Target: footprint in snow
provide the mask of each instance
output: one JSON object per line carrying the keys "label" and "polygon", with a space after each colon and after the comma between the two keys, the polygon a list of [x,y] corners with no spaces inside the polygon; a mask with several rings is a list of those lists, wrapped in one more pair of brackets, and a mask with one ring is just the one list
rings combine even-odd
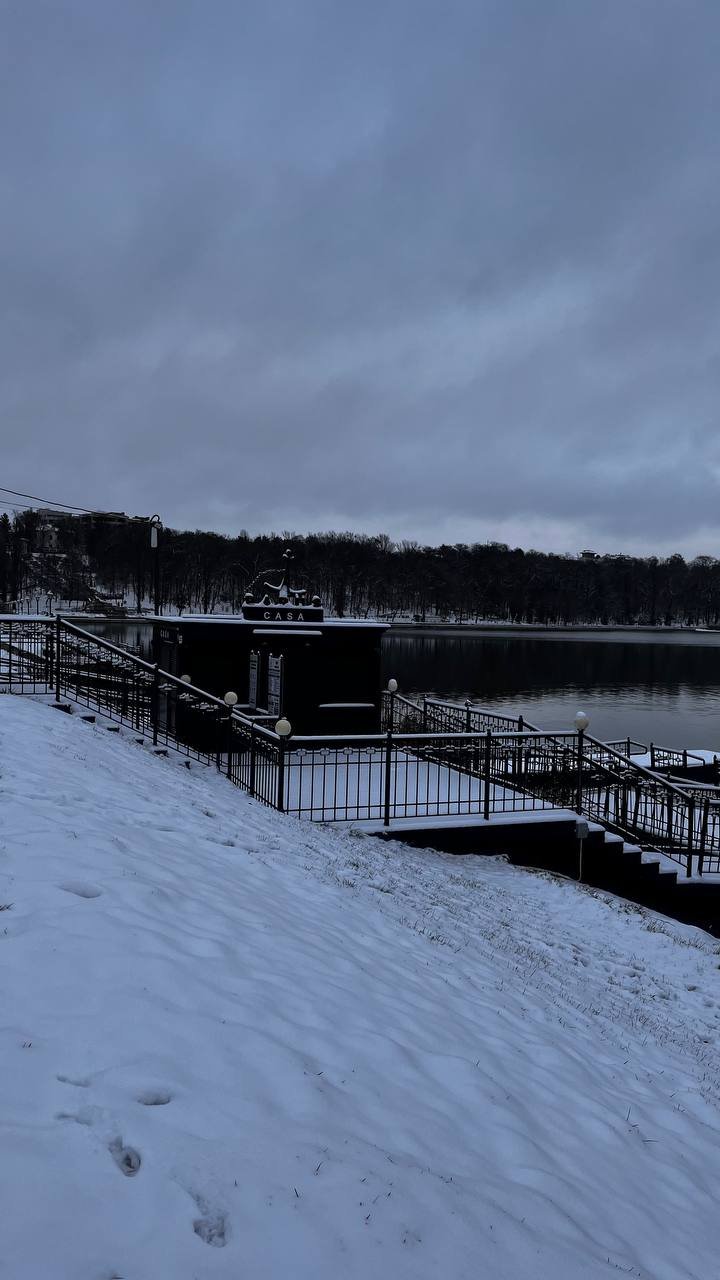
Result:
{"label": "footprint in snow", "polygon": [[139,1172],[142,1162],[140,1154],[133,1148],[125,1146],[119,1138],[109,1144],[109,1151],[121,1172],[128,1177],[133,1177]]}
{"label": "footprint in snow", "polygon": [[206,1245],[216,1248],[222,1248],[226,1246],[229,1230],[226,1215],[218,1209],[213,1209],[203,1196],[184,1184],[183,1189],[191,1197],[199,1212],[199,1216],[193,1220],[193,1231]]}
{"label": "footprint in snow", "polygon": [[172,1099],[172,1094],[168,1091],[152,1089],[148,1089],[137,1095],[137,1102],[145,1106],[163,1106],[169,1104]]}
{"label": "footprint in snow", "polygon": [[195,1200],[203,1216],[194,1220],[193,1229],[196,1235],[206,1244],[212,1247],[223,1248],[227,1242],[227,1226],[225,1216],[221,1213],[212,1213],[203,1201]]}
{"label": "footprint in snow", "polygon": [[96,886],[83,882],[77,882],[73,881],[60,884],[58,888],[75,896],[86,899],[92,899],[101,896],[102,890]]}
{"label": "footprint in snow", "polygon": [[74,1078],[60,1074],[55,1077],[58,1082],[78,1088],[86,1088],[90,1087],[90,1080],[82,1078]]}
{"label": "footprint in snow", "polygon": [[55,1117],[56,1119],[66,1121],[72,1121],[82,1126],[89,1127],[93,1127],[102,1117],[102,1113],[100,1108],[92,1106],[84,1106],[76,1113],[57,1112]]}

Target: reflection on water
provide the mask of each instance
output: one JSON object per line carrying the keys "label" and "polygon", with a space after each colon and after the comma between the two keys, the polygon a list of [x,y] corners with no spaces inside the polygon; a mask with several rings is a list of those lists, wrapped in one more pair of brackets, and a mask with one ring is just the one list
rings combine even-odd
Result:
{"label": "reflection on water", "polygon": [[454,699],[474,698],[484,704],[507,708],[510,714],[522,714],[542,728],[567,729],[580,705],[591,718],[590,732],[601,738],[632,737],[669,746],[720,749],[720,635],[689,633],[673,635],[639,634],[628,641],[627,633],[592,633],[527,635],[514,633],[492,635],[414,636],[388,635],[384,641],[384,668],[387,677],[394,675],[405,692],[429,692]]}
{"label": "reflection on water", "polygon": [[92,632],[106,641],[131,650],[147,661],[152,661],[152,624],[141,619],[109,620],[100,621],[93,618],[76,623],[81,627]]}

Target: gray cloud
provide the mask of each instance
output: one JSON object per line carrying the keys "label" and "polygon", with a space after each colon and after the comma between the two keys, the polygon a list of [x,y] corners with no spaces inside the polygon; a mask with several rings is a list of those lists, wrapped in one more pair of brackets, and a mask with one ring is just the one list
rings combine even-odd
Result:
{"label": "gray cloud", "polygon": [[4,484],[72,502],[161,513],[169,524],[226,529],[351,528],[431,541],[501,539],[525,545],[720,553],[717,533],[720,245],[718,148],[720,11],[710,0],[545,0],[368,0],[364,3],[143,0],[0,0],[0,115],[2,135],[0,366]]}

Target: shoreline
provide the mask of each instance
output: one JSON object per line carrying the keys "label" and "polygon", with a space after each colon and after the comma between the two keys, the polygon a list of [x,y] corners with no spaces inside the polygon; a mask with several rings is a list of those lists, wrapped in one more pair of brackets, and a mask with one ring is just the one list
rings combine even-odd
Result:
{"label": "shoreline", "polygon": [[390,634],[435,635],[478,634],[491,635],[522,634],[533,635],[581,633],[585,634],[610,635],[618,633],[664,635],[693,635],[697,634],[720,635],[720,629],[680,626],[616,624],[562,624],[423,622],[396,621],[389,624]]}

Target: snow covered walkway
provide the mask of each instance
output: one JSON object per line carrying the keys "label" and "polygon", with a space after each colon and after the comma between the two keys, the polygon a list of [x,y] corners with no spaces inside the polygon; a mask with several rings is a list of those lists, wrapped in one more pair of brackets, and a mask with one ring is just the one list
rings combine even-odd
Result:
{"label": "snow covered walkway", "polygon": [[0,696],[0,1272],[1,1280],[361,1280],[595,1280],[627,1275],[653,1280],[715,1280],[720,1274],[719,946],[708,936],[590,890],[511,868],[498,859],[455,858],[304,823],[263,809],[210,770],[152,756],[145,748],[23,697]]}

